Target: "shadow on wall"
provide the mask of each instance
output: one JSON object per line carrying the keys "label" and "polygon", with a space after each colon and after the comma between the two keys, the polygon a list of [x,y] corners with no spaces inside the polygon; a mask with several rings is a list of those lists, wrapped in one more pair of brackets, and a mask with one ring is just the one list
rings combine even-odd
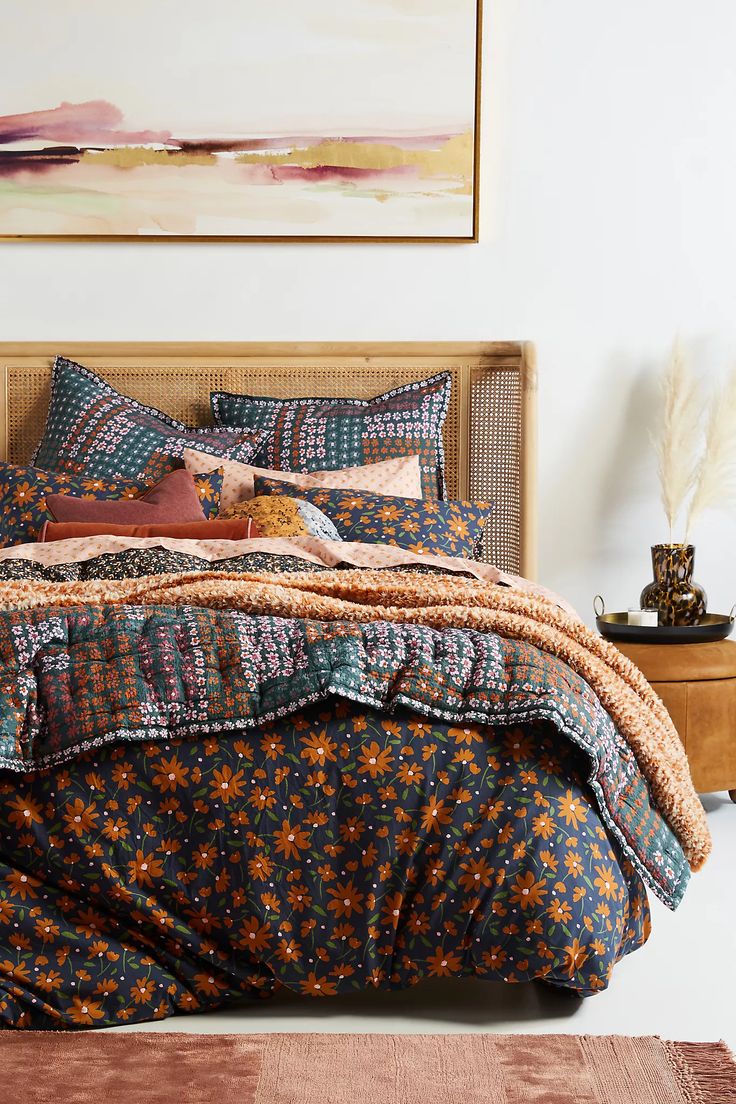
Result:
{"label": "shadow on wall", "polygon": [[[654,511],[660,511],[656,456],[652,436],[657,431],[660,408],[659,364],[652,360],[633,369],[625,361],[614,358],[609,378],[619,384],[620,404],[612,408],[606,400],[601,417],[608,418],[614,416],[610,429],[609,449],[594,508],[596,542],[592,550],[595,558],[607,561],[639,555],[640,546],[649,547],[652,532],[666,535],[666,520]],[[646,510],[646,525],[634,533],[625,516],[632,512]],[[644,569],[648,568],[648,558],[644,555]]]}
{"label": "shadow on wall", "polygon": [[[656,360],[634,360],[629,352],[611,355],[596,392],[589,391],[573,420],[569,406],[562,397],[557,415],[554,471],[542,479],[540,529],[548,536],[543,554],[545,580],[554,579],[559,590],[561,580],[576,591],[579,613],[588,620],[594,589],[581,605],[580,592],[588,587],[587,576],[595,577],[594,587],[604,586],[599,564],[608,564],[608,578],[614,582],[617,573],[611,573],[610,564],[641,557],[645,581],[648,562],[646,552],[652,530],[657,532],[655,512],[658,507],[657,464],[650,438],[657,418],[659,366]],[[652,520],[639,528],[631,522],[638,515]],[[548,407],[544,404],[542,416],[546,418]]]}

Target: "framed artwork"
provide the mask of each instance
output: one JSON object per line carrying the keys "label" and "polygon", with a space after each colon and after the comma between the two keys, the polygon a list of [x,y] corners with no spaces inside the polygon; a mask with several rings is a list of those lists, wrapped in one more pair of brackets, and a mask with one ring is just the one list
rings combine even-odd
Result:
{"label": "framed artwork", "polygon": [[3,0],[3,55],[0,88],[0,237],[8,239],[83,240],[300,240],[477,241],[481,0],[209,0],[127,0],[119,5],[86,0]]}

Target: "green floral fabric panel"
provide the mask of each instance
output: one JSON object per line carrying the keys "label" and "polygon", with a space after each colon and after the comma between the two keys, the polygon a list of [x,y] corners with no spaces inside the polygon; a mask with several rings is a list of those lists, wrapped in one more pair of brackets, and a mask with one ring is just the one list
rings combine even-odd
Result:
{"label": "green floral fabric panel", "polygon": [[517,727],[456,726],[405,711],[393,718],[343,702],[310,710],[251,731],[88,752],[75,763],[22,778],[0,772],[0,1023],[7,1027],[41,1029],[100,1027],[142,1022],[268,996],[281,986],[316,999],[368,989],[402,989],[429,977],[466,977],[518,983],[536,979],[586,995],[607,988],[615,962],[644,943],[651,929],[646,893],[637,873],[608,836],[586,784],[584,758],[548,724],[531,722]]}
{"label": "green floral fabric panel", "polygon": [[[0,548],[35,542],[45,522],[54,520],[46,506],[45,495],[50,494],[64,494],[93,499],[136,499],[150,489],[151,482],[120,479],[95,478],[47,471],[31,466],[18,466],[0,462]],[[222,469],[194,477],[205,516],[209,519],[216,517],[219,510],[223,474]]]}
{"label": "green floral fabric panel", "polygon": [[83,477],[156,481],[174,468],[182,466],[184,449],[192,448],[237,461],[250,462],[267,435],[247,429],[193,428],[123,395],[89,370],[62,357],[57,357],[54,365],[47,423],[33,462],[40,467]]}
{"label": "green floral fabric panel", "polygon": [[277,480],[256,476],[254,482],[255,496],[282,496],[301,499],[319,508],[335,524],[343,540],[367,543],[384,543],[403,547],[420,554],[434,554],[471,559],[476,558],[484,531],[493,509],[492,504],[480,502],[426,500],[339,489],[305,489]]}
{"label": "green floral fabric panel", "polygon": [[342,469],[405,456],[419,455],[424,496],[432,498],[444,495],[444,454],[442,432],[450,402],[452,377],[445,371],[424,381],[404,385],[371,400],[322,398],[277,399],[216,392],[210,398],[217,425],[244,427],[268,432],[268,437],[251,462],[257,466],[286,471],[304,472]]}
{"label": "green floral fabric panel", "polygon": [[90,606],[0,612],[0,766],[23,772],[74,759],[81,751],[114,743],[214,736],[266,723],[315,703],[343,699],[390,713],[407,708],[453,724],[517,725],[545,720],[586,755],[589,783],[607,828],[660,897],[673,908],[679,902],[689,877],[689,866],[674,835],[656,810],[634,757],[588,685],[563,662],[526,643],[481,632],[387,623],[328,623],[193,607]]}

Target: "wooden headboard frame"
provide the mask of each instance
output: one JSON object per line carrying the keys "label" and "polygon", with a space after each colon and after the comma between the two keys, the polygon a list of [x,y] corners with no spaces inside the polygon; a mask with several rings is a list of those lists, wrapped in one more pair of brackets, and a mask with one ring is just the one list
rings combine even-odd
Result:
{"label": "wooden headboard frame", "polygon": [[453,394],[445,431],[448,488],[450,497],[493,499],[495,509],[485,557],[505,569],[534,578],[536,566],[536,504],[535,361],[533,345],[514,342],[472,343],[57,343],[0,343],[0,458],[15,463],[27,463],[43,431],[48,402],[51,365],[57,353],[80,361],[125,393],[189,424],[210,424],[209,396],[211,389],[275,396],[372,397],[397,386],[446,370],[453,375]]}

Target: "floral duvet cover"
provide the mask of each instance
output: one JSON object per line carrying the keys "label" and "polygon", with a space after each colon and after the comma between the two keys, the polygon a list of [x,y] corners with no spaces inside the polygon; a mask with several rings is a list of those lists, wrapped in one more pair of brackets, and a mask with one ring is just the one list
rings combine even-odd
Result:
{"label": "floral duvet cover", "polygon": [[[361,632],[362,681],[355,682],[355,653],[334,646],[357,648],[355,633],[312,622],[269,625],[255,615],[183,609],[85,608],[0,613],[0,728],[5,766],[0,772],[0,1023],[9,1027],[53,1028],[118,1025],[270,995],[281,986],[318,999],[367,987],[402,988],[429,976],[473,976],[512,982],[540,979],[587,995],[605,987],[617,960],[646,941],[650,922],[644,879],[673,907],[680,900],[689,872],[679,844],[652,804],[640,811],[646,831],[640,840],[626,839],[606,788],[594,782],[596,743],[616,754],[616,739],[591,704],[591,692],[559,659],[499,638],[432,642],[450,699],[464,647],[499,654],[508,684],[483,723],[448,718],[427,689],[409,700],[396,691],[422,659],[423,637],[401,639],[377,622],[372,636]],[[110,576],[111,558],[50,569],[15,558],[5,572],[18,580]],[[197,567],[163,552],[144,557],[146,574]],[[140,554],[117,555],[113,575],[141,574]],[[646,805],[646,786],[639,786],[620,748],[627,793]],[[207,653],[231,676],[224,690],[198,662]],[[304,670],[323,675],[279,709],[286,686],[305,688]],[[400,672],[381,652],[381,634],[404,655]],[[268,571],[301,569],[298,554],[283,561],[268,557]],[[270,639],[272,668],[254,672],[252,650],[267,656]],[[365,689],[382,672],[384,696],[378,704]],[[244,557],[226,564],[230,572],[266,566]],[[199,687],[201,716],[192,700],[185,688]],[[192,624],[204,651],[190,649]]]}

